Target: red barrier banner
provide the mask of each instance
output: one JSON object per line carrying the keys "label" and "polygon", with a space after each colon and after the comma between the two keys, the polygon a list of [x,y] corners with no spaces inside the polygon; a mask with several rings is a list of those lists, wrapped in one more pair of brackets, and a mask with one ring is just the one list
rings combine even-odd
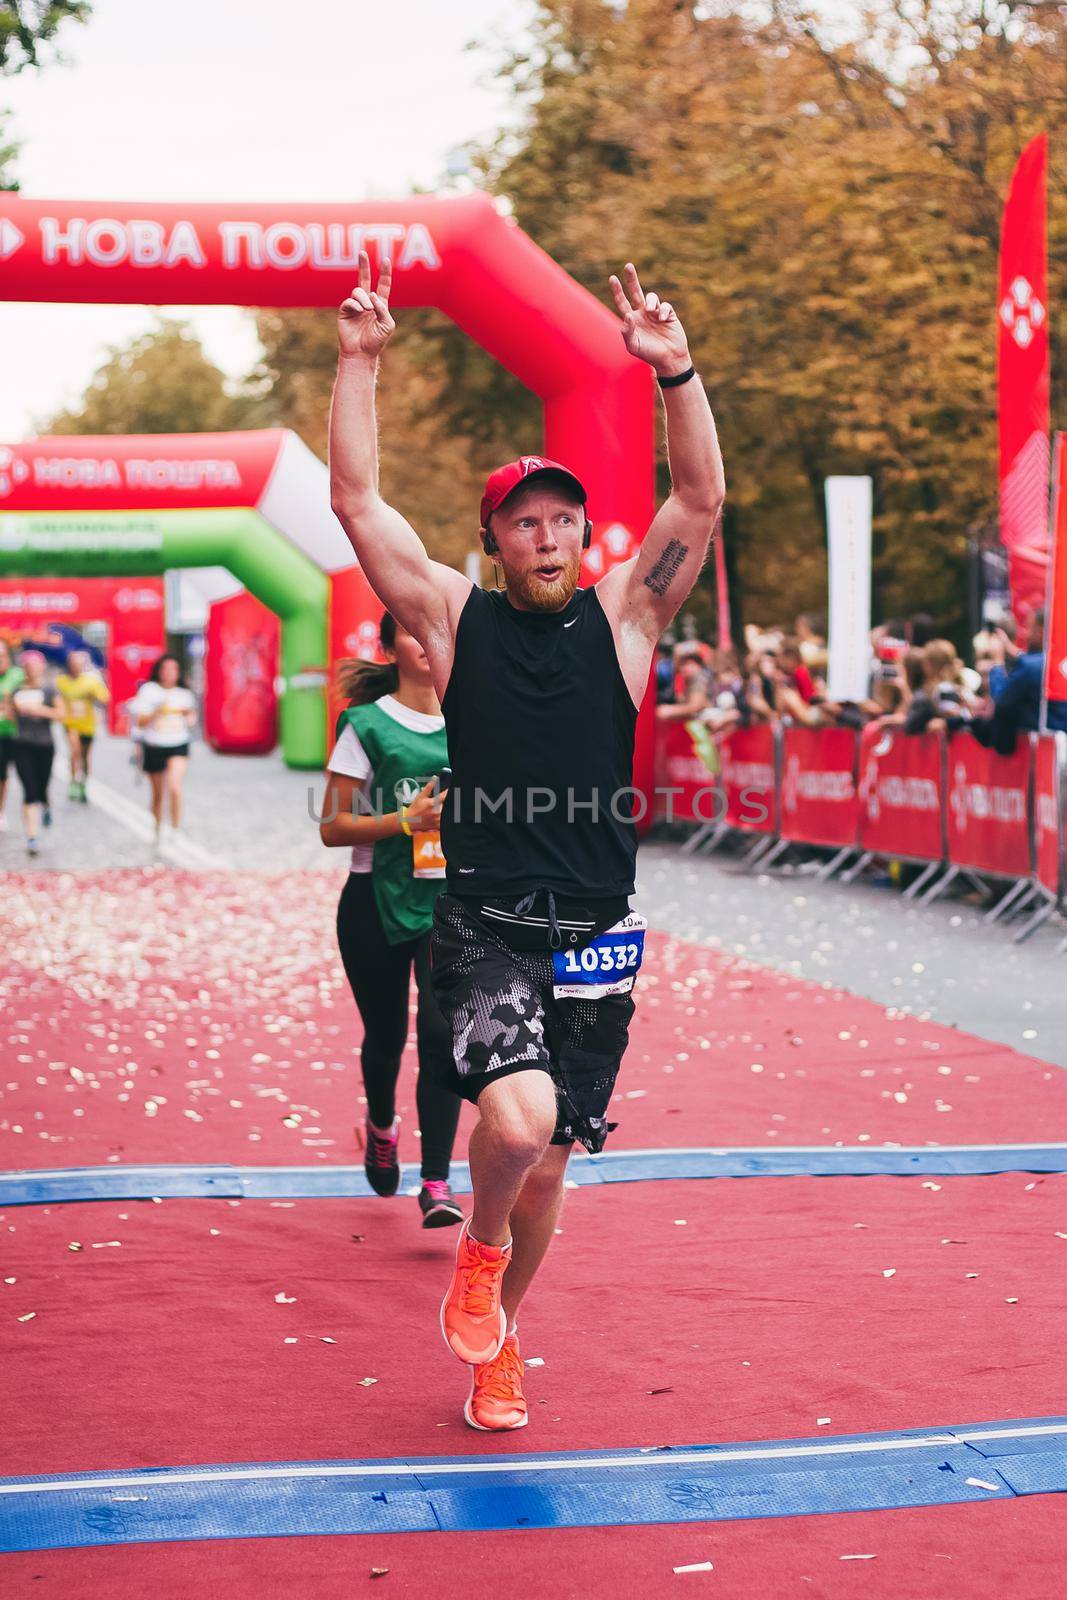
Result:
{"label": "red barrier banner", "polygon": [[859,819],[859,802],[855,780],[857,737],[852,729],[788,726],[783,733],[780,836],[796,843],[842,847],[856,844]]}
{"label": "red barrier banner", "polygon": [[1036,741],[1034,762],[1035,876],[1052,895],[1058,895],[1060,887],[1063,835],[1063,806],[1061,798],[1059,752],[1056,735],[1046,735]]}
{"label": "red barrier banner", "polygon": [[657,721],[656,780],[656,816],[662,820],[706,824],[720,819],[722,807],[716,773],[717,761],[715,748],[706,730],[700,722]]}
{"label": "red barrier banner", "polygon": [[949,859],[952,864],[1007,877],[1027,877],[1030,873],[1029,793],[1034,753],[1029,739],[1021,738],[1013,755],[1007,758],[977,744],[969,734],[962,732],[950,738],[948,750],[947,832]]}
{"label": "red barrier banner", "polygon": [[902,729],[869,726],[861,736],[859,798],[860,804],[859,845],[866,851],[920,861],[941,861],[944,857],[942,739],[936,734],[905,735]]}
{"label": "red barrier banner", "polygon": [[724,820],[734,829],[772,835],[777,826],[775,767],[775,733],[769,725],[763,724],[734,730],[720,742],[721,773],[726,805]]}

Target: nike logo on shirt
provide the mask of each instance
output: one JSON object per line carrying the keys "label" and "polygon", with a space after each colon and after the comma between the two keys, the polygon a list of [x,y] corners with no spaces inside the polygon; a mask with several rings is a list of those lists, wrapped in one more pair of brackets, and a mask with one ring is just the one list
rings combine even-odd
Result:
{"label": "nike logo on shirt", "polygon": [[578,618],[577,617],[562,625],[564,628],[568,628],[572,626],[577,622]]}

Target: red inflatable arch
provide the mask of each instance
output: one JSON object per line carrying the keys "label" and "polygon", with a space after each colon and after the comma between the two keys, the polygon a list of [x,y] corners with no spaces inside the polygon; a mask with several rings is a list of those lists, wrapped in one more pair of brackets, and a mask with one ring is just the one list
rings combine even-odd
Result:
{"label": "red inflatable arch", "polygon": [[[394,306],[437,306],[544,401],[544,453],[569,464],[587,486],[595,535],[585,566],[587,583],[633,552],[654,514],[653,375],[624,351],[615,317],[504,216],[487,195],[338,205],[195,205],[38,201],[0,194],[0,299],[12,300],[273,306],[335,306],[351,288],[358,249],[367,247],[374,261],[386,253],[394,260]],[[653,785],[651,695],[638,722],[637,784],[648,793]],[[531,449],[532,440],[514,440],[515,455]],[[472,544],[477,510],[471,507]]]}

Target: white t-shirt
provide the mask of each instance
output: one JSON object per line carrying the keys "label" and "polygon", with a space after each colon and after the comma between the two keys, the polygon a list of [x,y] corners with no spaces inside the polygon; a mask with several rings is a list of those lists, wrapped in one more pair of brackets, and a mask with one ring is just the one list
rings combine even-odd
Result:
{"label": "white t-shirt", "polygon": [[[353,728],[346,724],[327,762],[327,771],[362,781],[368,790],[373,786],[373,768],[364,746]],[[444,716],[416,712],[401,704],[392,695],[383,695],[376,703],[379,709],[409,731],[428,734],[440,731],[444,726]],[[353,846],[349,871],[368,874],[372,870],[373,844]]]}
{"label": "white t-shirt", "polygon": [[192,730],[183,713],[195,709],[196,703],[192,692],[182,687],[165,688],[160,684],[149,681],[141,687],[131,706],[131,721],[163,707],[166,714],[153,722],[142,726],[136,731],[145,744],[155,747],[172,747],[184,744],[189,740]]}

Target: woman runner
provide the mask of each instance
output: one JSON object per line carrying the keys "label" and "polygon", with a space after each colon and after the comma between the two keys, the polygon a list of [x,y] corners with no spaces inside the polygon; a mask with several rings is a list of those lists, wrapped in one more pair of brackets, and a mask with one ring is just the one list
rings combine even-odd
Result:
{"label": "woman runner", "polygon": [[440,851],[440,772],[448,766],[444,723],[423,648],[386,613],[379,628],[385,664],[351,661],[342,670],[341,686],[351,704],[339,721],[337,742],[331,755],[320,832],[324,845],[351,847],[351,863],[336,915],[340,954],[364,1028],[361,1063],[366,1098],[365,1172],[377,1195],[392,1196],[399,1185],[399,1118],[395,1111],[395,1091],[409,1023],[408,1002],[412,965],[416,978],[418,1070],[416,1097],[421,1135],[421,1187],[418,1198],[424,1227],[443,1227],[464,1220],[448,1181],[461,1100],[438,1080],[453,1070],[451,1033],[432,994],[429,979],[429,944],[435,901],[444,884],[444,861]]}
{"label": "woman runner", "polygon": [[89,756],[96,729],[96,707],[106,705],[111,698],[101,676],[93,667],[88,651],[77,650],[69,653],[67,660],[67,672],[57,675],[55,686],[63,704],[63,720],[69,744],[70,780],[67,798],[87,803],[86,785],[89,773]]}
{"label": "woman runner", "polygon": [[54,757],[52,723],[61,718],[56,692],[46,681],[46,661],[44,655],[34,649],[22,652],[20,663],[25,677],[11,695],[16,727],[13,743],[14,762],[23,792],[23,818],[28,854],[35,857],[39,852],[39,830],[48,802],[48,789]]}

